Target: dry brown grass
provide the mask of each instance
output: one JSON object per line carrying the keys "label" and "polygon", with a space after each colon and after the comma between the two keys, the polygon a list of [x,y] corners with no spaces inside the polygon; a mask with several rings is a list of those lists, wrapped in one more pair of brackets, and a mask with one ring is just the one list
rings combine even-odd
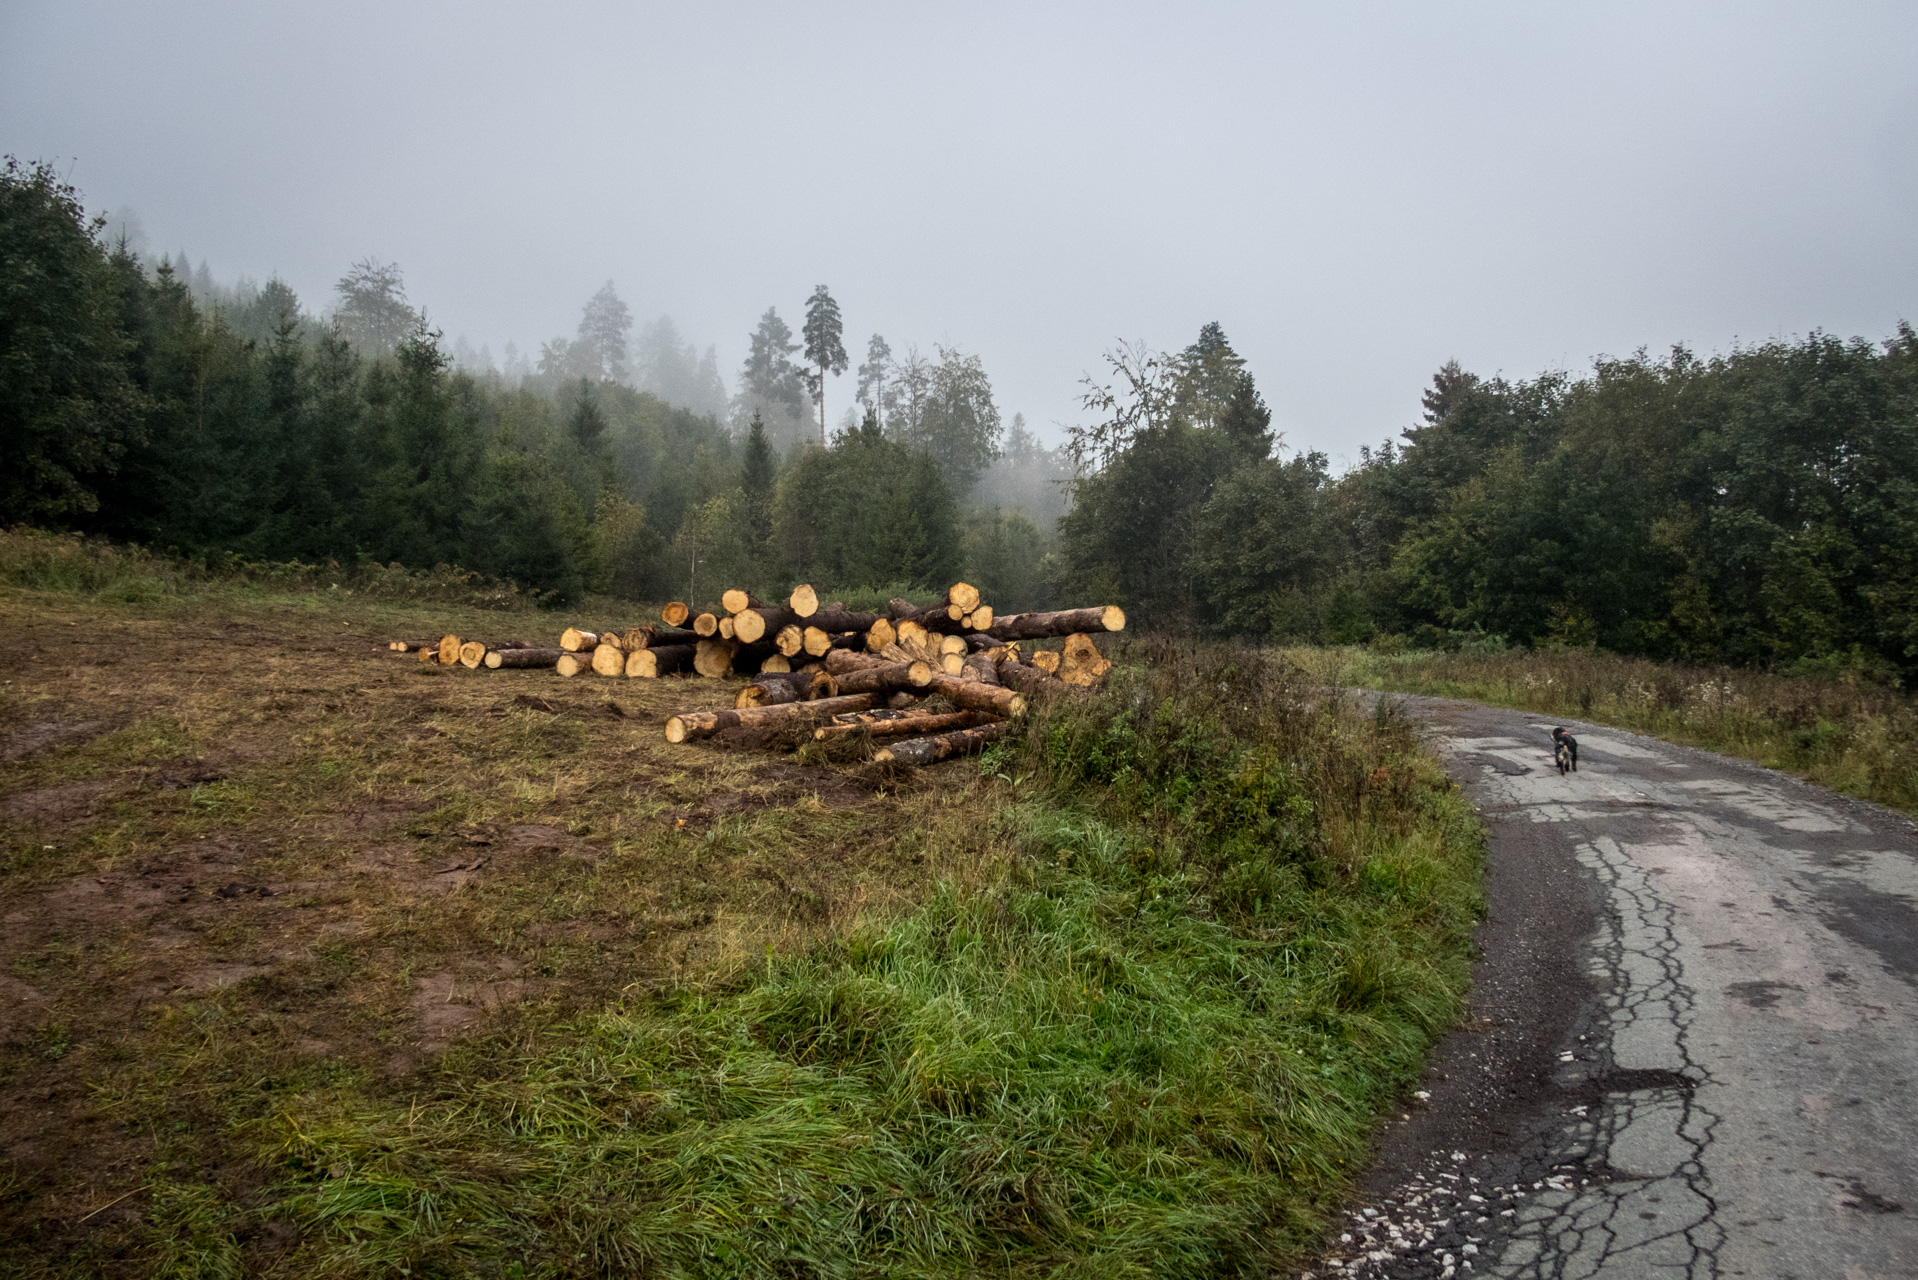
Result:
{"label": "dry brown grass", "polygon": [[[137,1247],[141,1222],[192,1219],[192,1185],[219,1182],[240,1199],[260,1176],[246,1130],[304,1092],[348,1083],[368,1095],[404,1097],[425,1066],[481,1029],[538,1031],[637,991],[724,978],[768,950],[800,949],[863,921],[896,914],[984,857],[983,790],[997,786],[968,767],[905,784],[831,761],[801,762],[717,743],[668,746],[659,727],[670,710],[731,705],[730,684],[560,679],[551,673],[428,668],[382,649],[387,637],[453,631],[535,637],[558,633],[560,617],[264,594],[122,602],[0,588],[0,1100],[0,1268],[143,1275],[163,1263]],[[287,1243],[270,1226],[244,1243],[253,1265],[266,1266]]]}

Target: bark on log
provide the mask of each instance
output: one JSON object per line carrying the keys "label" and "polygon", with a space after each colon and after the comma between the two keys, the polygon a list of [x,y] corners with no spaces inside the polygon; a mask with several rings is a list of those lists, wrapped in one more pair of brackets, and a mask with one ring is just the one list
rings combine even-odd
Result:
{"label": "bark on log", "polygon": [[724,728],[747,726],[763,727],[807,727],[841,712],[865,710],[874,704],[874,695],[861,694],[779,705],[706,712],[683,712],[668,719],[665,728],[667,742],[677,743],[710,735]]}
{"label": "bark on log", "polygon": [[849,610],[840,602],[834,602],[822,607],[805,619],[809,625],[830,633],[841,633],[850,631],[867,632],[880,619],[880,615],[868,612],[857,612]]}
{"label": "bark on log", "polygon": [[591,661],[593,671],[598,675],[611,677],[624,675],[626,660],[625,650],[616,644],[602,643],[593,650]]}
{"label": "bark on log", "polygon": [[1003,723],[994,723],[973,728],[895,743],[874,753],[872,762],[922,766],[957,756],[975,753],[1006,734],[1007,726]]}
{"label": "bark on log", "polygon": [[731,671],[737,646],[729,639],[714,638],[701,640],[696,647],[694,667],[699,675],[710,678],[722,677]]}
{"label": "bark on log", "polygon": [[555,669],[560,676],[568,678],[583,674],[593,674],[591,656],[575,652],[562,653],[555,665]]}
{"label": "bark on log", "polygon": [[796,614],[787,609],[765,606],[753,606],[732,616],[736,638],[747,643],[756,642],[768,636],[775,635],[786,626],[797,624],[799,620]]}
{"label": "bark on log", "polygon": [[811,584],[801,584],[793,589],[789,596],[788,607],[795,616],[801,619],[812,618],[820,606],[817,595]]}
{"label": "bark on log", "polygon": [[484,659],[484,665],[490,669],[533,669],[554,667],[564,651],[556,648],[517,648],[489,650]]}
{"label": "bark on log", "polygon": [[684,602],[674,601],[665,605],[661,613],[662,620],[670,627],[678,628],[684,627],[692,615],[690,608]]}
{"label": "bark on log", "polygon": [[1022,664],[1015,661],[1007,660],[998,663],[997,672],[1002,684],[1016,690],[1030,699],[1050,698],[1071,692],[1073,688],[1039,668]]}
{"label": "bark on log", "polygon": [[810,673],[763,674],[742,689],[736,698],[735,708],[777,704],[794,701],[811,701],[837,696],[840,692],[832,676],[822,671]]}
{"label": "bark on log", "polygon": [[1002,684],[997,673],[997,665],[990,655],[985,653],[976,653],[964,658],[961,677],[984,685],[998,686]]}
{"label": "bark on log", "polygon": [[667,645],[694,645],[702,637],[691,629],[646,626],[630,630],[621,637],[622,645],[629,654],[637,649]]}
{"label": "bark on log", "polygon": [[629,677],[656,678],[689,668],[694,661],[696,645],[654,645],[627,656],[626,673]]}
{"label": "bark on log", "polygon": [[692,629],[700,638],[711,638],[717,635],[719,619],[715,614],[708,612],[701,612],[694,620]]}
{"label": "bark on log", "polygon": [[469,669],[477,669],[486,656],[487,650],[486,646],[477,641],[466,641],[460,646],[458,658],[461,665]]}
{"label": "bark on log", "polygon": [[437,651],[440,663],[449,666],[459,661],[459,650],[463,640],[457,635],[447,634],[440,639]]}
{"label": "bark on log", "polygon": [[935,675],[931,667],[923,662],[891,662],[857,669],[835,676],[842,693],[889,693],[896,690],[908,689],[923,690],[930,686]]}
{"label": "bark on log", "polygon": [[1082,609],[1043,613],[1016,614],[997,619],[987,633],[1001,640],[1050,638],[1081,632],[1116,632],[1125,629],[1124,610],[1114,605]]}
{"label": "bark on log", "polygon": [[874,737],[897,736],[941,732],[970,727],[991,722],[983,714],[971,711],[939,712],[916,711],[883,718],[873,713],[863,713],[851,718],[836,717],[833,724],[821,726],[814,731],[815,740],[826,740],[863,732]]}
{"label": "bark on log", "polygon": [[1015,718],[1027,709],[1024,697],[1012,689],[987,685],[942,674],[936,674],[927,688],[929,692],[941,695],[957,708],[980,711],[1006,718]]}

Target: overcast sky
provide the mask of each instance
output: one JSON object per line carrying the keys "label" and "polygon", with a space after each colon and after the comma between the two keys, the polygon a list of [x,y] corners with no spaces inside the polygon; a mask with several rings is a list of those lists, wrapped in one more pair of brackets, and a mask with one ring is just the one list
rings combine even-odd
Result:
{"label": "overcast sky", "polygon": [[[1216,318],[1248,361],[1289,443],[1346,458],[1415,419],[1420,389],[1443,360],[1518,377],[1684,340],[1703,352],[1818,329],[1882,339],[1918,305],[1918,4],[902,5],[58,4],[0,4],[0,150],[68,168],[91,208],[132,206],[156,248],[208,260],[217,278],[282,276],[315,308],[350,261],[370,254],[402,265],[411,295],[447,333],[500,349],[573,332],[584,300],[609,277],[643,321],[666,311],[733,376],[757,315],[772,304],[797,328],[806,294],[825,281],[840,301],[854,353],[876,329],[898,349],[944,342],[982,354],[1003,408],[1043,426],[1076,418],[1076,380],[1120,337],[1176,349]],[[828,388],[834,418],[853,393],[850,375]]]}

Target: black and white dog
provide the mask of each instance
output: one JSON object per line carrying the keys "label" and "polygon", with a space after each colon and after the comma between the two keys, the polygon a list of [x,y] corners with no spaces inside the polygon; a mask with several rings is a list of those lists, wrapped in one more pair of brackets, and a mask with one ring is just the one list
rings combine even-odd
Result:
{"label": "black and white dog", "polygon": [[1561,775],[1578,770],[1578,749],[1576,739],[1561,727],[1555,727],[1552,731],[1555,763]]}

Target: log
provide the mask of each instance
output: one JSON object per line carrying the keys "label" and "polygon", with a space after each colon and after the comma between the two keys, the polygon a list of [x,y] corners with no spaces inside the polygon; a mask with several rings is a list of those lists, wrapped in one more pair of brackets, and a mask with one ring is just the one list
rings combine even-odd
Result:
{"label": "log", "polygon": [[729,588],[722,593],[721,602],[723,608],[730,614],[737,614],[749,608],[760,608],[771,607],[760,601],[742,588]]}
{"label": "log", "polygon": [[1056,674],[1066,684],[1086,687],[1098,683],[1112,667],[1112,662],[1100,655],[1090,636],[1082,633],[1076,633],[1066,638]]}
{"label": "log", "polygon": [[560,647],[567,652],[591,652],[600,642],[601,638],[598,632],[585,631],[570,626],[561,634]]}
{"label": "log", "polygon": [[975,753],[1006,734],[1007,726],[1001,722],[895,743],[874,753],[872,762],[919,766],[926,765],[957,756]]}
{"label": "log", "polygon": [[974,653],[964,659],[961,673],[961,677],[982,684],[996,686],[1002,685],[995,660],[988,653]]}
{"label": "log", "polygon": [[701,612],[694,620],[692,629],[700,638],[710,638],[717,635],[719,619],[715,614],[708,612]]}
{"label": "log", "polygon": [[448,634],[443,636],[439,642],[437,651],[440,664],[449,666],[459,662],[459,652],[462,642],[460,636]]}
{"label": "log", "polygon": [[768,656],[761,661],[759,670],[763,673],[790,673],[792,669],[790,658],[782,653],[775,653]]}
{"label": "log", "polygon": [[1073,687],[1066,684],[1041,669],[1006,659],[998,664],[997,673],[1002,684],[1018,691],[1029,699],[1049,698],[1073,691]]}
{"label": "log", "polygon": [[1027,707],[1024,697],[1012,689],[987,685],[942,674],[935,674],[927,689],[946,698],[956,708],[980,711],[1006,718],[1012,718],[1022,715]]}
{"label": "log", "polygon": [[590,655],[585,655],[575,652],[566,652],[555,662],[555,669],[560,676],[569,678],[581,674],[591,674],[593,669]]}
{"label": "log", "polygon": [[666,741],[676,743],[707,736],[725,728],[750,726],[766,728],[781,727],[808,727],[842,712],[866,710],[873,705],[874,695],[860,694],[778,705],[705,712],[683,712],[668,719],[665,726]]}
{"label": "log", "polygon": [[962,623],[967,629],[977,631],[987,631],[994,625],[995,615],[992,606],[982,604],[973,612],[962,619]]}
{"label": "log", "polygon": [[729,615],[718,618],[716,631],[718,638],[729,640],[737,639],[735,619]]}
{"label": "log", "polygon": [[517,648],[489,650],[485,656],[484,665],[490,669],[508,669],[553,668],[564,651],[556,648]]}
{"label": "log", "polygon": [[789,658],[796,656],[804,650],[805,642],[805,631],[797,624],[790,624],[781,628],[774,638],[774,643],[781,653]]}
{"label": "log", "polygon": [[694,645],[702,637],[695,631],[689,629],[646,626],[630,630],[621,637],[622,645],[629,654],[637,649],[665,645]]}
{"label": "log", "polygon": [[416,653],[420,650],[431,647],[437,650],[438,640],[396,640],[389,643],[389,648],[399,653]]}
{"label": "log", "polygon": [[701,640],[696,647],[694,668],[699,675],[710,678],[723,677],[731,671],[737,647],[731,639],[713,638]]}
{"label": "log", "polygon": [[1031,653],[1029,665],[1049,675],[1057,675],[1061,662],[1061,655],[1055,651],[1039,650]]}
{"label": "log", "polygon": [[781,704],[794,701],[812,701],[835,696],[840,692],[832,676],[821,671],[812,673],[764,674],[744,687],[736,697],[735,707]]}
{"label": "log", "polygon": [[677,628],[684,627],[692,615],[690,608],[684,602],[674,601],[665,605],[661,612],[662,620],[670,627]]}
{"label": "log", "polygon": [[897,634],[896,630],[888,619],[882,617],[876,619],[866,633],[865,644],[870,651],[877,652],[896,642]]}
{"label": "log", "polygon": [[817,595],[811,584],[801,584],[793,589],[789,596],[788,607],[795,616],[801,619],[812,618],[820,606]]}
{"label": "log", "polygon": [[626,663],[626,676],[640,678],[657,678],[692,667],[696,652],[696,645],[663,645],[649,647],[628,655]]}
{"label": "log", "polygon": [[926,662],[883,662],[875,666],[862,668],[837,675],[838,687],[843,693],[887,693],[903,689],[923,690],[931,686],[935,673]]}
{"label": "log", "polygon": [[486,656],[487,650],[486,646],[477,641],[466,641],[459,647],[458,660],[461,665],[469,669],[477,669]]}
{"label": "log", "polygon": [[940,668],[946,675],[958,677],[964,673],[964,658],[960,654],[946,653],[940,656]]}
{"label": "log", "polygon": [[437,665],[439,661],[439,653],[437,644],[422,647],[417,651],[417,661],[423,664]]}
{"label": "log", "polygon": [[833,724],[821,726],[814,731],[815,740],[825,740],[863,732],[874,737],[908,735],[939,732],[969,727],[990,722],[980,713],[971,711],[941,712],[914,711],[905,714],[883,717],[873,713],[863,713],[851,718],[836,717]]}
{"label": "log", "polygon": [[626,655],[624,649],[617,644],[602,643],[593,650],[591,657],[591,665],[594,672],[599,675],[611,677],[625,675]]}
{"label": "log", "polygon": [[786,609],[763,606],[755,606],[736,613],[732,619],[735,630],[735,637],[743,642],[752,643],[771,635],[775,635],[782,629],[799,621],[797,615]]}
{"label": "log", "polygon": [[866,632],[880,619],[880,615],[868,612],[857,612],[849,610],[841,602],[834,602],[821,608],[804,619],[810,625],[830,633],[839,633],[851,631]]}
{"label": "log", "polygon": [[802,650],[811,657],[821,657],[832,648],[833,636],[819,627],[808,625],[802,629]]}
{"label": "log", "polygon": [[986,633],[1000,640],[1039,639],[1069,635],[1078,632],[1118,632],[1125,628],[1125,612],[1116,605],[1043,613],[1016,614],[996,619]]}

